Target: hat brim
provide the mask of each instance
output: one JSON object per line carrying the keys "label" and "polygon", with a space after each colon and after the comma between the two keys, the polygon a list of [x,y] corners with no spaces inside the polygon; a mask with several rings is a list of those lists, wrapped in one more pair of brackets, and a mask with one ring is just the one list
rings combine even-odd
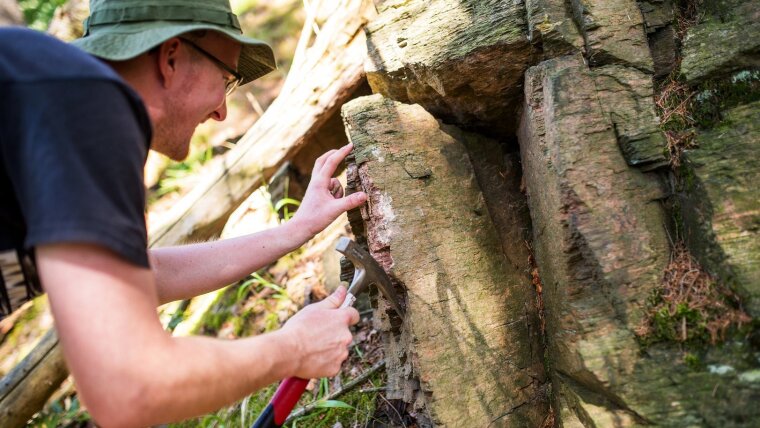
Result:
{"label": "hat brim", "polygon": [[241,54],[239,58],[238,71],[242,77],[241,85],[248,83],[263,76],[276,69],[276,65],[273,50],[269,45],[262,41],[247,37],[230,28],[206,23],[180,23],[164,21],[121,24],[109,27],[107,31],[99,32],[96,27],[85,37],[76,40],[71,43],[93,55],[107,60],[116,61],[128,60],[148,51],[167,40],[185,33],[198,30],[209,30],[216,31],[242,44]]}

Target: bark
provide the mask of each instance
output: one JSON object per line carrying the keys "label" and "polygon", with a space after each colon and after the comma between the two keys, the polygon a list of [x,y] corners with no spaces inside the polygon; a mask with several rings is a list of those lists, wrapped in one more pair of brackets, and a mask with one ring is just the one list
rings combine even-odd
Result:
{"label": "bark", "polygon": [[350,139],[355,145],[355,163],[348,171],[370,197],[362,214],[366,222],[366,239],[371,253],[391,275],[401,293],[406,296],[406,316],[402,321],[389,312],[389,306],[382,298],[378,299],[379,328],[385,332],[389,398],[404,400],[416,410],[419,426],[538,426],[546,413],[541,350],[530,282],[525,274],[508,261],[502,252],[498,233],[492,223],[465,146],[458,138],[462,131],[441,124],[420,106],[397,103],[376,95],[355,100],[344,106],[343,113]]}

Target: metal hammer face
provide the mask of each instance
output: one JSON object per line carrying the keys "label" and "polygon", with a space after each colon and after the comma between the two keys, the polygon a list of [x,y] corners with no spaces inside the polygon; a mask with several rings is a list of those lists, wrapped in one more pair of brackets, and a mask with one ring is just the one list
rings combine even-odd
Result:
{"label": "metal hammer face", "polygon": [[341,237],[335,249],[344,255],[354,265],[355,271],[353,280],[349,288],[348,292],[355,296],[367,289],[370,284],[375,284],[380,291],[391,304],[399,316],[403,319],[404,311],[398,303],[397,296],[389,277],[383,269],[371,255],[353,241],[346,237]]}

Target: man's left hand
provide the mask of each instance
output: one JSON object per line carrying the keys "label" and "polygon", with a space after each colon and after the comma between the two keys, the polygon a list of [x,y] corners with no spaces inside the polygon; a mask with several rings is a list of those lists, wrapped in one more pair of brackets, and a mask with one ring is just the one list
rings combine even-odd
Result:
{"label": "man's left hand", "polygon": [[349,144],[339,149],[328,151],[316,160],[312,172],[312,176],[305,195],[296,213],[291,221],[306,229],[311,237],[322,231],[334,221],[338,216],[347,211],[363,204],[367,199],[367,195],[363,192],[357,192],[344,197],[344,191],[338,179],[333,177],[338,166],[352,149],[353,145]]}

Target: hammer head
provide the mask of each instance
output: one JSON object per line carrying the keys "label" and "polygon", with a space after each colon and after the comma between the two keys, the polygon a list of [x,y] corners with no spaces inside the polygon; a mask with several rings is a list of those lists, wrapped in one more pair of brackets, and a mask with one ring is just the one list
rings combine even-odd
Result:
{"label": "hammer head", "polygon": [[398,302],[397,297],[390,279],[384,270],[370,254],[350,239],[346,237],[341,237],[335,249],[344,255],[347,259],[353,263],[355,270],[354,277],[348,291],[355,296],[367,289],[370,284],[375,284],[380,291],[391,304],[399,316],[403,318],[404,312]]}

